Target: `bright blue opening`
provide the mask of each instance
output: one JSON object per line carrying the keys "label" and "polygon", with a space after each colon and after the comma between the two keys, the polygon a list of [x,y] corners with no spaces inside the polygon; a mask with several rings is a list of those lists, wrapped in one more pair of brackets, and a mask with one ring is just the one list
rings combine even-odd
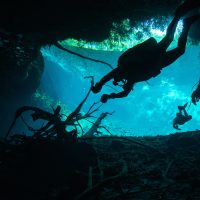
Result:
{"label": "bright blue opening", "polygon": [[[110,112],[115,111],[113,115],[107,117],[103,124],[114,134],[127,135],[134,135],[138,136],[145,135],[164,135],[176,132],[176,130],[172,128],[172,122],[178,110],[177,106],[190,102],[190,98],[192,91],[192,86],[199,80],[200,68],[199,46],[188,46],[185,54],[174,63],[168,67],[162,70],[161,74],[155,78],[149,80],[147,85],[145,82],[136,84],[134,90],[130,93],[128,97],[121,99],[109,100],[96,114],[97,117],[101,112],[106,111]],[[45,69],[40,88],[49,96],[66,104],[70,110],[74,110],[75,108],[85,96],[90,86],[90,82],[88,79],[84,79],[84,76],[94,75],[95,82],[111,70],[105,65],[95,63],[64,52],[55,48],[51,48],[50,50],[43,50],[43,54],[45,58]],[[112,52],[96,51],[74,48],[71,47],[72,50],[87,56],[105,61],[115,66],[118,58],[121,52]],[[200,128],[200,105],[195,106],[191,105],[187,112],[193,116],[193,119],[181,127],[182,131],[195,130]],[[99,101],[101,94],[115,92],[110,88],[105,86],[100,94],[91,94],[82,111],[86,111],[94,101]],[[108,85],[112,85],[112,83],[108,83]]]}

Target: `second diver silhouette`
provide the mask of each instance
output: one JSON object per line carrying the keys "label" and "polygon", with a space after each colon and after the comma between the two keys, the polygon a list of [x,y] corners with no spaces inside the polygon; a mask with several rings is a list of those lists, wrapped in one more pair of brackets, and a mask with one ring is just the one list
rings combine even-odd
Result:
{"label": "second diver silhouette", "polygon": [[200,18],[199,14],[187,18],[183,20],[184,27],[178,41],[178,46],[170,51],[166,51],[169,46],[173,40],[175,32],[178,22],[182,16],[184,16],[191,8],[184,7],[183,4],[176,10],[175,15],[168,27],[166,35],[159,43],[152,37],[141,43],[131,48],[126,51],[119,57],[118,62],[118,66],[106,75],[98,82],[92,88],[93,93],[97,93],[100,92],[105,83],[113,79],[113,85],[118,85],[119,81],[123,83],[123,91],[119,92],[120,93],[103,94],[101,98],[101,103],[106,103],[108,99],[112,99],[126,97],[131,91],[135,83],[145,81],[160,74],[160,73],[163,68],[168,66],[178,59],[182,55],[184,54],[186,46],[188,33],[191,25],[195,21]]}
{"label": "second diver silhouette", "polygon": [[176,116],[173,121],[173,128],[178,129],[176,130],[181,130],[178,126],[178,125],[182,125],[186,123],[187,122],[192,119],[192,117],[190,114],[189,116],[186,110],[186,107],[188,103],[186,103],[186,104],[182,106],[178,106],[179,111],[176,115]]}
{"label": "second diver silhouette", "polygon": [[198,84],[196,88],[193,92],[191,96],[191,102],[195,105],[197,105],[197,101],[198,103],[200,99],[200,81],[199,79]]}

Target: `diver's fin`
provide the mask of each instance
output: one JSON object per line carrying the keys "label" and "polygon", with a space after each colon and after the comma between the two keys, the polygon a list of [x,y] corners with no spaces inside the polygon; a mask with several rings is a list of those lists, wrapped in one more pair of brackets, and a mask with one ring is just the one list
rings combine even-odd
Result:
{"label": "diver's fin", "polygon": [[183,110],[187,107],[188,103],[188,102],[186,103],[182,106],[178,106],[178,108],[179,110]]}
{"label": "diver's fin", "polygon": [[200,19],[200,14],[196,14],[198,15],[195,15],[191,17],[186,18],[183,20],[184,26],[190,26],[196,21]]}
{"label": "diver's fin", "polygon": [[190,11],[199,7],[200,7],[200,1],[198,0],[185,0],[185,2],[180,5],[176,10],[175,12],[175,16],[179,16],[182,17],[188,13]]}
{"label": "diver's fin", "polygon": [[184,110],[187,106],[188,104],[188,102],[184,104],[183,106]]}

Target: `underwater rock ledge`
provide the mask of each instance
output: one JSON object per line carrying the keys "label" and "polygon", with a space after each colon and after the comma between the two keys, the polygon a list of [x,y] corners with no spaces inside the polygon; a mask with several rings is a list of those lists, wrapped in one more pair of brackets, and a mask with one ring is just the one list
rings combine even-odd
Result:
{"label": "underwater rock ledge", "polygon": [[142,200],[147,199],[151,200],[164,199],[193,200],[200,199],[200,131],[193,131],[164,136],[146,137],[99,137],[87,139],[87,143],[80,140],[79,142],[62,144],[57,141],[43,139],[37,141],[30,138],[24,138],[20,145],[13,145],[0,142],[0,181],[1,189],[0,198],[5,200],[10,199],[28,199],[32,200],[45,199],[59,200],[66,199],[91,199],[112,200],[132,199]]}

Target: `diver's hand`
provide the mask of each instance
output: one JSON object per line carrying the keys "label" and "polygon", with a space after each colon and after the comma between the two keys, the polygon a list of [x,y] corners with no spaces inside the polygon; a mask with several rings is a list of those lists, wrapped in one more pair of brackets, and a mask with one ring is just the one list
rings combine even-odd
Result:
{"label": "diver's hand", "polygon": [[102,87],[102,85],[98,83],[96,85],[91,87],[91,89],[93,93],[97,93],[101,91]]}
{"label": "diver's hand", "polygon": [[106,103],[109,98],[109,95],[105,94],[103,94],[101,98],[101,102],[104,103]]}

